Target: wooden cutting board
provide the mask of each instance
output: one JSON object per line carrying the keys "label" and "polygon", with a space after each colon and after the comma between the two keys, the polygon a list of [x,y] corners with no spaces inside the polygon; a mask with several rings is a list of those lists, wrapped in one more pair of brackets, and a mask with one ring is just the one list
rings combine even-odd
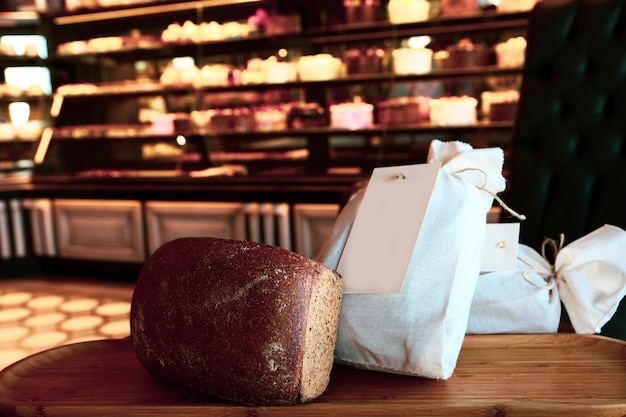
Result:
{"label": "wooden cutting board", "polygon": [[569,334],[548,334],[544,335],[474,335],[466,337],[454,375],[448,380],[434,380],[359,370],[338,365],[334,368],[329,386],[323,395],[312,403],[286,407],[251,407],[234,404],[157,381],[148,374],[136,359],[129,339],[96,341],[64,346],[31,356],[0,373],[0,412],[8,416],[227,416],[363,416],[376,415],[399,416],[568,416],[626,416],[626,343],[604,337]]}

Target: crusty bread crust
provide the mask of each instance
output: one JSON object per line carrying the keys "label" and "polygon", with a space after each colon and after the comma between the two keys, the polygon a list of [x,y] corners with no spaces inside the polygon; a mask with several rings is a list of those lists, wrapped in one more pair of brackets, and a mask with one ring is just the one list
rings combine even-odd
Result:
{"label": "crusty bread crust", "polygon": [[327,386],[332,365],[343,282],[336,272],[319,263],[278,247],[258,243],[210,238],[183,238],[166,243],[145,262],[137,280],[131,306],[131,336],[137,357],[147,370],[158,378],[236,402],[254,405],[286,405],[310,400],[320,395]]}
{"label": "crusty bread crust", "polygon": [[329,384],[330,374],[334,360],[334,349],[337,337],[338,319],[338,313],[341,307],[342,291],[342,286],[337,284],[338,276],[333,270],[322,270],[314,280],[307,317],[305,345],[302,374],[302,383],[300,395],[300,402],[305,402],[313,399],[321,395]]}

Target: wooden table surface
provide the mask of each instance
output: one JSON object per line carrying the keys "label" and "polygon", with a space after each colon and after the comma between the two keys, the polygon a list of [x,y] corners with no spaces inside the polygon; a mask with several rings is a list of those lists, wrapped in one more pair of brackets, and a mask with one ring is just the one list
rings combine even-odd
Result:
{"label": "wooden table surface", "polygon": [[329,387],[323,395],[311,403],[285,407],[249,407],[226,402],[157,381],[147,374],[136,358],[128,338],[67,345],[34,355],[4,370],[0,375],[0,412],[7,416],[261,416],[365,416],[376,415],[399,416],[595,416],[626,416],[626,343],[602,337],[560,333],[543,335],[475,335],[466,337],[454,375],[448,380],[434,380],[359,370],[337,365],[333,370]]}

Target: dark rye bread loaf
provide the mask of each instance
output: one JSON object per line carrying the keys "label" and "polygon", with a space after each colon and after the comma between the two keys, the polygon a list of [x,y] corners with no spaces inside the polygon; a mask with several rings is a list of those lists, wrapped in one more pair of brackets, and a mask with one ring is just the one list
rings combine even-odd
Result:
{"label": "dark rye bread loaf", "polygon": [[309,401],[321,395],[328,385],[333,361],[342,292],[342,280],[336,272],[319,263],[279,247],[251,242],[208,238],[180,238],[165,244],[152,254],[141,269],[133,294],[130,317],[132,343],[138,359],[149,372],[160,379],[236,402],[251,405],[287,405]]}

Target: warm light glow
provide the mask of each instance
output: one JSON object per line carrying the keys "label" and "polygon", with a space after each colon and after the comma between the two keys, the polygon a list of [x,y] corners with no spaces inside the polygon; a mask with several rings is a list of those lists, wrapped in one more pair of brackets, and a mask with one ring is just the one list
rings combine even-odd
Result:
{"label": "warm light glow", "polygon": [[42,136],[40,140],[38,145],[37,150],[33,159],[36,164],[40,164],[43,163],[46,154],[51,140],[53,135],[53,130],[51,127],[47,127],[42,131]]}
{"label": "warm light glow", "polygon": [[28,123],[30,115],[30,107],[29,103],[25,102],[13,102],[9,104],[9,114],[12,125],[16,127],[20,127],[25,125]]}
{"label": "warm light glow", "polygon": [[282,48],[278,51],[277,55],[281,58],[285,58],[288,54],[288,51],[284,48]]}
{"label": "warm light glow", "polygon": [[192,68],[195,66],[195,61],[193,57],[185,56],[187,57],[177,57],[172,59],[172,63],[173,67],[179,70],[182,70]]}
{"label": "warm light glow", "polygon": [[12,45],[16,54],[21,56],[24,55],[36,55],[43,59],[48,59],[48,54],[47,41],[45,37],[40,35],[4,35],[0,37],[0,43]]}
{"label": "warm light glow", "polygon": [[64,98],[63,94],[58,94],[58,93],[54,95],[54,96],[52,104],[50,108],[50,115],[55,118],[59,115],[61,110],[64,99]]}
{"label": "warm light glow", "polygon": [[185,137],[182,135],[178,135],[176,138],[176,143],[181,146],[182,146],[186,145],[187,141]]}
{"label": "warm light glow", "polygon": [[411,48],[423,48],[430,44],[432,40],[430,36],[425,35],[423,36],[414,36],[409,38],[408,41],[408,46]]}
{"label": "warm light glow", "polygon": [[9,67],[4,69],[5,80],[6,84],[15,86],[23,90],[27,90],[30,86],[40,86],[45,95],[52,95],[52,86],[49,68],[33,66],[29,66],[27,67]]}

